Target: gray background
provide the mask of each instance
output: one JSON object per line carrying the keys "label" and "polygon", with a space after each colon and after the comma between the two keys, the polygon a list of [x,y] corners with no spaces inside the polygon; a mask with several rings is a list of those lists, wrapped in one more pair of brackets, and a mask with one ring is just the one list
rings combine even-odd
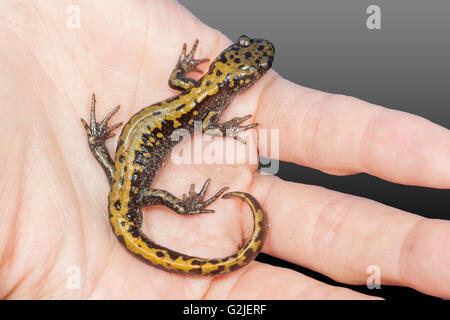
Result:
{"label": "gray background", "polygon": [[[276,46],[276,55],[273,68],[284,77],[299,84],[325,91],[350,95],[384,106],[417,114],[450,129],[450,100],[449,96],[450,76],[450,0],[393,0],[389,1],[335,0],[181,0],[180,2],[205,23],[219,30],[234,40],[241,34],[269,39]],[[345,177],[334,177],[309,168],[282,162],[279,174],[283,179],[324,186],[328,188],[369,198],[405,210],[429,217],[450,219],[449,191],[398,185],[364,174]],[[390,288],[369,292],[362,287],[348,286],[362,292],[393,298],[428,298],[409,289]],[[371,3],[381,7],[381,30],[368,30],[366,26],[366,9]],[[293,268],[332,284],[334,282],[311,272],[263,255],[262,261]]]}

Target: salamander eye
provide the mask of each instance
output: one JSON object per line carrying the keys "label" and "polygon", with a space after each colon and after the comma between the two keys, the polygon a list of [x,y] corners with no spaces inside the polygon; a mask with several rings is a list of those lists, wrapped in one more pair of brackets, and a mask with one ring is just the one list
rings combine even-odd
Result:
{"label": "salamander eye", "polygon": [[243,47],[248,47],[250,45],[251,41],[251,40],[248,36],[244,35],[241,35],[238,40],[239,45]]}

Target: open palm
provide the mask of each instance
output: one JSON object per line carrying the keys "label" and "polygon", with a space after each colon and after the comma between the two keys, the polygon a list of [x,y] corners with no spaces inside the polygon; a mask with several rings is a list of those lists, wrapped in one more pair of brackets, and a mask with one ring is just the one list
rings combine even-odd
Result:
{"label": "open palm", "polygon": [[[0,66],[2,74],[0,89],[2,122],[0,129],[0,201],[2,208],[0,231],[0,298],[236,298],[371,298],[356,292],[324,284],[293,271],[256,262],[234,273],[214,278],[201,278],[171,274],[146,265],[129,254],[112,235],[107,217],[108,183],[101,168],[91,155],[80,119],[88,117],[90,94],[97,94],[97,115],[100,119],[117,104],[123,106],[115,117],[116,122],[125,121],[142,107],[177,94],[166,85],[168,77],[177,60],[183,43],[193,44],[196,38],[201,39],[196,58],[213,58],[231,42],[226,37],[205,25],[174,1],[108,1],[84,2],[80,8],[80,29],[67,22],[77,9],[61,1],[2,3]],[[382,283],[410,286],[428,294],[450,298],[450,254],[446,247],[450,240],[450,224],[446,221],[430,220],[368,200],[312,186],[285,182],[275,177],[259,175],[256,165],[175,165],[169,161],[154,184],[180,196],[195,182],[198,190],[207,177],[213,178],[208,195],[224,186],[253,194],[267,210],[269,222],[268,236],[264,252],[320,272],[342,282],[356,284],[366,282],[368,265],[380,267]],[[416,116],[383,108],[349,97],[324,93],[298,86],[270,71],[253,88],[235,99],[223,119],[250,114],[264,128],[280,129],[280,158],[339,175],[366,172],[394,182],[442,188],[450,187],[450,135],[447,130]],[[217,213],[187,217],[179,216],[164,208],[154,207],[145,210],[143,229],[155,242],[184,253],[204,257],[219,257],[234,253],[242,244],[251,227],[246,207],[236,200],[218,200],[210,206]],[[115,138],[106,145],[115,151]]]}

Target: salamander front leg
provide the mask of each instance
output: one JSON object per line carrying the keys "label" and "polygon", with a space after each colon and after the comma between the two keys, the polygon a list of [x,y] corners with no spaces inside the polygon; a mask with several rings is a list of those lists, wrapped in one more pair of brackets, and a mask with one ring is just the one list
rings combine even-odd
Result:
{"label": "salamander front leg", "polygon": [[203,213],[213,213],[215,210],[206,209],[206,207],[222,195],[229,187],[224,187],[208,200],[204,201],[204,197],[209,184],[211,180],[207,179],[199,193],[195,193],[195,184],[190,185],[189,195],[184,194],[181,200],[172,194],[164,190],[158,189],[150,189],[146,195],[142,199],[141,206],[159,205],[163,205],[182,215],[191,215]]}
{"label": "salamander front leg", "polygon": [[236,117],[226,122],[222,123],[217,123],[217,119],[220,114],[213,111],[207,115],[202,124],[202,129],[204,134],[212,135],[217,136],[226,136],[231,137],[242,143],[246,143],[238,134],[243,131],[248,130],[255,127],[259,125],[258,123],[254,123],[244,126],[240,126],[241,123],[251,118],[251,115],[247,115],[242,117]]}
{"label": "salamander front leg", "polygon": [[172,72],[169,79],[169,86],[174,89],[182,91],[192,88],[196,84],[196,80],[185,76],[185,74],[191,71],[200,73],[204,72],[197,67],[198,64],[203,63],[210,60],[206,58],[202,59],[194,59],[194,55],[196,51],[199,41],[196,39],[193,47],[188,55],[186,55],[187,46],[185,42],[178,62],[176,67]]}
{"label": "salamander front leg", "polygon": [[96,122],[95,109],[95,96],[93,93],[91,100],[90,125],[83,119],[81,119],[83,125],[87,133],[90,150],[104,170],[111,185],[112,184],[114,172],[114,163],[105,146],[105,141],[109,138],[113,137],[114,135],[112,131],[122,125],[122,122],[116,124],[109,127],[108,122],[111,118],[118,110],[120,106],[115,107],[100,123]]}

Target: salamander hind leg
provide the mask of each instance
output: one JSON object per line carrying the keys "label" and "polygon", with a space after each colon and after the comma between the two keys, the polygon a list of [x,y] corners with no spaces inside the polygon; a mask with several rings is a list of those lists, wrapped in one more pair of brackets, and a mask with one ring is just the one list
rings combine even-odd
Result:
{"label": "salamander hind leg", "polygon": [[[226,136],[231,137],[242,143],[246,144],[245,140],[241,138],[238,134],[243,131],[251,129],[259,125],[258,123],[253,123],[248,125],[240,126],[241,123],[251,118],[251,115],[247,115],[242,117],[236,117],[226,122],[222,123],[216,123],[213,119],[216,117],[207,117],[203,123],[203,133],[206,134],[216,136]],[[212,121],[208,121],[209,118]]]}
{"label": "salamander hind leg", "polygon": [[225,187],[218,191],[215,195],[208,199],[204,200],[205,193],[211,180],[207,179],[200,192],[196,193],[194,184],[191,185],[188,195],[184,194],[181,200],[172,194],[164,190],[158,189],[151,189],[142,199],[141,204],[142,206],[157,205],[163,205],[182,215],[191,215],[203,213],[212,213],[215,211],[205,208],[221,196],[229,187]]}
{"label": "salamander hind leg", "polygon": [[116,124],[108,127],[108,122],[111,118],[118,110],[120,106],[115,107],[100,123],[96,122],[95,109],[95,96],[93,93],[91,100],[90,121],[89,125],[83,118],[81,121],[86,131],[89,145],[91,151],[104,170],[109,180],[110,184],[112,183],[114,172],[114,163],[106,148],[105,143],[106,140],[114,136],[112,131],[122,125],[122,122]]}
{"label": "salamander hind leg", "polygon": [[182,91],[189,89],[196,85],[196,80],[184,76],[191,71],[200,73],[204,72],[197,67],[198,64],[203,63],[210,60],[206,58],[202,59],[194,59],[194,55],[196,51],[199,42],[196,38],[194,45],[189,54],[186,53],[187,46],[185,42],[178,62],[175,68],[172,72],[169,79],[169,86],[174,89]]}

